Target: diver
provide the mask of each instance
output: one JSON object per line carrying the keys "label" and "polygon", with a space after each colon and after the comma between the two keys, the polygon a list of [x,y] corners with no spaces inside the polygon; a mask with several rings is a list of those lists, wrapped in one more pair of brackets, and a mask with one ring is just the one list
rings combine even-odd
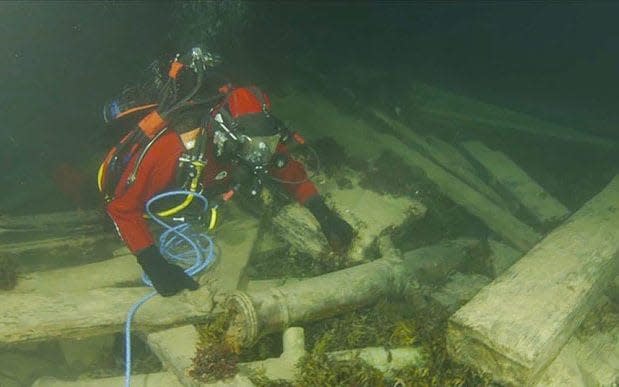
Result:
{"label": "diver", "polygon": [[[107,212],[114,223],[119,235],[149,278],[156,291],[163,296],[172,296],[184,289],[196,290],[199,284],[179,266],[167,261],[159,250],[144,214],[146,201],[163,192],[180,188],[203,193],[212,201],[216,198],[226,201],[237,191],[244,190],[256,196],[266,181],[276,181],[283,190],[312,213],[331,247],[337,252],[344,252],[351,245],[353,228],[326,204],[314,184],[308,177],[303,165],[291,156],[288,147],[303,140],[297,133],[292,133],[270,112],[271,104],[268,96],[256,87],[236,87],[212,69],[220,62],[217,57],[196,47],[183,56],[177,55],[165,68],[155,61],[146,71],[146,80],[124,90],[119,96],[104,106],[104,120],[111,126],[124,128],[123,136],[119,143],[109,151],[100,168],[98,177],[99,189],[104,195]],[[193,195],[188,195],[184,202],[177,207],[185,208]],[[158,213],[164,215],[175,214],[178,208]]]}

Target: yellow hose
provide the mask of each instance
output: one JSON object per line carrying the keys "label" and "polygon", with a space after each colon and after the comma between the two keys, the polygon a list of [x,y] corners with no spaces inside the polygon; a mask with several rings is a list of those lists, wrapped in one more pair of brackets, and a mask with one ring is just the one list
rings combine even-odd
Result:
{"label": "yellow hose", "polygon": [[[204,167],[204,163],[200,161],[195,161],[191,163],[196,167],[196,176],[192,179],[190,187],[190,192],[182,203],[172,208],[157,213],[158,216],[163,217],[167,217],[175,214],[188,207],[192,202],[194,197],[193,193],[197,191],[199,178],[201,177],[201,173]],[[99,191],[102,191],[102,186],[104,171],[104,163],[102,163],[98,169],[97,180]],[[216,226],[217,216],[216,206],[211,209],[211,216],[208,229],[211,230]],[[148,217],[145,213],[143,217]]]}
{"label": "yellow hose", "polygon": [[172,208],[157,213],[157,215],[161,217],[165,217],[173,215],[186,208],[193,200],[193,194],[188,194],[184,201],[180,204]]}
{"label": "yellow hose", "polygon": [[[161,217],[165,217],[173,215],[184,209],[190,205],[193,200],[194,194],[188,194],[184,201],[180,204],[172,208],[157,213],[157,215]],[[192,179],[189,191],[193,193],[197,191],[198,185],[198,181],[202,174],[202,171],[204,167],[204,163],[200,161],[196,161],[192,162],[196,169],[196,176]]]}
{"label": "yellow hose", "polygon": [[105,162],[102,162],[98,170],[97,179],[98,188],[101,193],[102,191],[103,178],[104,170],[104,166]]}
{"label": "yellow hose", "polygon": [[212,207],[211,210],[211,215],[208,229],[209,231],[214,229],[216,225],[217,219],[217,207]]}

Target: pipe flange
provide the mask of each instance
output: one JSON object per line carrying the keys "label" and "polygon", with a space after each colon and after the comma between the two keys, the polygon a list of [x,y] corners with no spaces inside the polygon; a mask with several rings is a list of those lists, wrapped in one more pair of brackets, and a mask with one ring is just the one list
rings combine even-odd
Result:
{"label": "pipe flange", "polygon": [[247,347],[254,343],[258,338],[258,321],[255,308],[249,296],[245,292],[237,291],[229,295],[225,303],[228,310],[234,311],[233,318],[226,333],[226,340],[232,339],[237,342],[241,347]]}

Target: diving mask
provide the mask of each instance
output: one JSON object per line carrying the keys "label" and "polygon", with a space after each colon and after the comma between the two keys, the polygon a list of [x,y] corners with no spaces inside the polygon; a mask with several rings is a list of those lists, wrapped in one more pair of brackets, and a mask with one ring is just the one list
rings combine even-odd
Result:
{"label": "diving mask", "polygon": [[240,136],[240,147],[239,156],[245,161],[256,167],[261,166],[266,166],[270,161],[275,152],[277,146],[280,141],[280,134],[268,136],[259,136],[251,137],[244,135]]}

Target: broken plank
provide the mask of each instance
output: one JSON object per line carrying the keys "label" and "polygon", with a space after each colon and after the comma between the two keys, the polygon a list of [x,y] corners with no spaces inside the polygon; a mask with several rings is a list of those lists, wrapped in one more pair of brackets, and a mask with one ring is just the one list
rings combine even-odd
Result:
{"label": "broken plank", "polygon": [[530,385],[561,349],[587,314],[607,285],[613,280],[619,268],[619,176],[616,176],[607,187],[587,203],[563,224],[551,233],[528,253],[451,317],[448,326],[448,350],[456,360],[491,374],[501,382],[519,385]]}
{"label": "broken plank", "polygon": [[[364,259],[366,251],[383,231],[401,225],[408,218],[422,218],[426,212],[425,206],[418,201],[405,197],[395,197],[388,195],[382,195],[373,191],[359,187],[356,176],[349,175],[352,179],[352,188],[330,190],[328,202],[355,230],[357,234],[347,254],[353,260],[360,261]],[[326,240],[317,221],[306,208],[294,203],[283,208],[272,220],[277,234],[290,243],[296,250],[305,252],[313,256],[318,256],[323,252],[329,250]]]}
{"label": "broken plank", "polygon": [[457,148],[446,142],[436,137],[423,137],[415,133],[412,128],[406,126],[398,121],[375,109],[371,109],[373,115],[386,124],[395,131],[399,137],[412,143],[422,150],[425,155],[458,177],[498,205],[505,209],[510,209],[510,205],[477,175],[475,168],[461,152]]}
{"label": "broken plank", "polygon": [[461,144],[464,149],[482,166],[491,177],[492,181],[499,186],[501,191],[506,192],[520,203],[527,214],[532,217],[540,224],[546,224],[559,221],[569,216],[570,211],[562,204],[554,198],[517,165],[502,152],[491,150],[479,141],[468,141]]}
{"label": "broken plank", "polygon": [[305,128],[303,132],[309,138],[330,137],[343,146],[350,155],[360,159],[375,159],[383,152],[389,150],[399,156],[408,167],[422,169],[430,180],[434,182],[445,195],[482,221],[492,230],[521,251],[527,251],[541,238],[537,232],[505,210],[437,164],[405,144],[394,136],[377,132],[363,121],[355,117],[344,115],[324,98],[311,92],[300,95],[291,94],[281,98],[273,97],[274,105],[278,107],[277,113],[283,118]]}

